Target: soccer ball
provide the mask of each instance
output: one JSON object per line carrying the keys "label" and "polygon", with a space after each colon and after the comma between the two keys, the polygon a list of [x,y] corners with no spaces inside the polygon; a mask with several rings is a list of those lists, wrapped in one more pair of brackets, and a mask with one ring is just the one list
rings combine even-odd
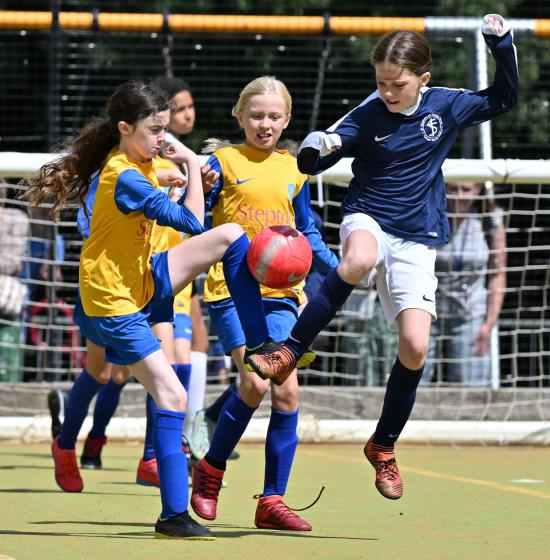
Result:
{"label": "soccer ball", "polygon": [[253,237],[247,255],[247,262],[249,270],[259,283],[274,289],[280,289],[289,288],[298,284],[305,278],[309,271],[312,261],[312,253],[310,245],[305,236],[297,230],[288,226],[272,226],[262,230]]}

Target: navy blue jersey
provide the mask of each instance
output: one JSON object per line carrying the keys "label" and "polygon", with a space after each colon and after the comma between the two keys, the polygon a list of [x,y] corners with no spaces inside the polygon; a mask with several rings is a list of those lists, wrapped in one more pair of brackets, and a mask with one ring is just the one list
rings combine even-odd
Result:
{"label": "navy blue jersey", "polygon": [[[501,37],[483,34],[496,62],[496,71],[493,84],[485,90],[475,91],[438,87],[422,88],[418,105],[412,112],[390,113],[376,91],[328,130],[321,133],[312,133],[301,146],[297,161],[301,172],[316,174],[329,168],[342,157],[353,157],[352,169],[353,177],[349,186],[349,191],[342,205],[342,214],[364,213],[376,220],[384,231],[404,239],[431,245],[448,242],[449,230],[444,182],[441,167],[461,129],[484,122],[509,110],[516,103],[518,83],[517,59],[511,30]],[[317,135],[339,135],[342,148],[322,158]]]}

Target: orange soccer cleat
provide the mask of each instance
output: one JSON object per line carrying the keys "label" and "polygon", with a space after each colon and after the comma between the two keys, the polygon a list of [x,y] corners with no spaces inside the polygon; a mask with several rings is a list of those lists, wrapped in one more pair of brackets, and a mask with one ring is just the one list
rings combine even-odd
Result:
{"label": "orange soccer cleat", "polygon": [[403,484],[396,461],[393,446],[384,446],[373,443],[374,433],[368,441],[364,448],[364,454],[376,471],[376,476],[375,485],[379,492],[385,497],[389,499],[399,499],[403,493]]}

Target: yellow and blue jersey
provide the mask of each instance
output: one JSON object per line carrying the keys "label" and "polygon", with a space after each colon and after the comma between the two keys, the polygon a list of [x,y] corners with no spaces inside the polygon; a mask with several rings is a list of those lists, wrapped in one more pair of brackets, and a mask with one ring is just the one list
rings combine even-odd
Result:
{"label": "yellow and blue jersey", "polygon": [[[263,152],[244,144],[224,147],[215,151],[208,161],[209,166],[220,173],[218,181],[206,199],[206,209],[212,211],[212,227],[227,223],[237,223],[242,226],[249,239],[266,227],[277,225],[286,225],[297,228],[307,237],[312,247],[315,264],[322,271],[327,272],[338,264],[336,256],[328,249],[315,226],[310,208],[309,182],[307,176],[298,170],[296,159],[285,150],[277,150],[272,153]],[[217,263],[210,268],[205,284],[204,297],[206,302],[213,302],[230,297],[223,274],[222,263]],[[261,286],[262,297],[275,298],[287,297],[299,300],[303,284],[292,288],[279,290]]]}
{"label": "yellow and blue jersey", "polygon": [[192,213],[182,205],[173,202],[160,190],[155,171],[157,159],[146,162],[136,162],[116,147],[109,153],[99,175],[93,206],[93,219],[90,224],[89,236],[82,249],[79,272],[81,298],[86,315],[101,317],[127,315],[139,311],[151,300],[154,291],[150,260],[153,250],[151,236],[156,223],[193,234],[201,233],[205,229]]}

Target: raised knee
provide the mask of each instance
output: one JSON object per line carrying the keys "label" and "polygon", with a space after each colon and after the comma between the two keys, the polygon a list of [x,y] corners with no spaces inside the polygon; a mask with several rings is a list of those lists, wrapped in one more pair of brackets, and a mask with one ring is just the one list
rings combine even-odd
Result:
{"label": "raised knee", "polygon": [[222,232],[227,246],[231,245],[235,241],[239,238],[245,233],[243,229],[239,224],[233,223],[227,223],[218,227],[222,228]]}
{"label": "raised knee", "polygon": [[348,275],[353,278],[358,282],[371,270],[375,263],[375,260],[372,256],[365,252],[357,250],[353,250],[345,255],[342,265],[345,269]]}

